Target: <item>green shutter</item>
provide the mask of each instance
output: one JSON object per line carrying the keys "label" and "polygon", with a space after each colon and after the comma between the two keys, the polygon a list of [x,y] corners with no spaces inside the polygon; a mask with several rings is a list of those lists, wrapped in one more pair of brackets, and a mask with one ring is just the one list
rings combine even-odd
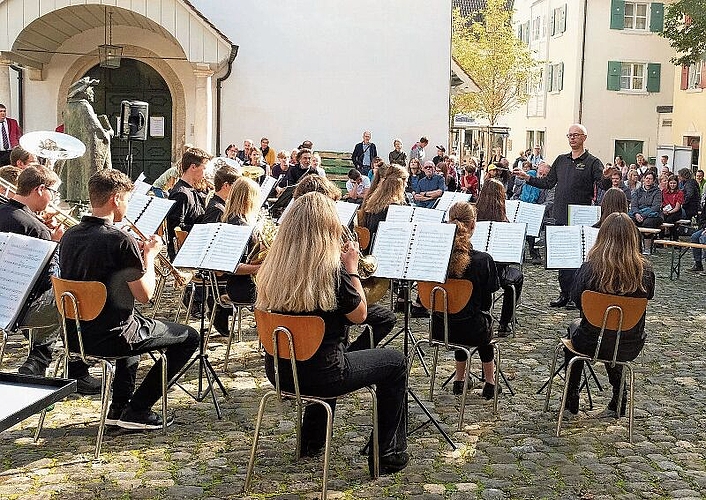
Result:
{"label": "green shutter", "polygon": [[649,63],[647,66],[647,70],[648,74],[647,79],[647,92],[660,92],[660,85],[661,63]]}
{"label": "green shutter", "polygon": [[560,17],[559,32],[563,34],[566,30],[566,18],[567,4],[565,4],[561,7],[560,12]]}
{"label": "green shutter", "polygon": [[620,82],[622,62],[618,61],[608,61],[607,88],[607,90],[620,91]]}
{"label": "green shutter", "polygon": [[664,7],[662,3],[650,3],[650,32],[663,32],[664,12]]}
{"label": "green shutter", "polygon": [[555,28],[555,17],[556,11],[555,9],[551,11],[549,23],[550,24],[551,36],[553,36],[557,34]]}
{"label": "green shutter", "polygon": [[547,75],[547,82],[546,89],[547,87],[547,92],[551,92],[553,89],[553,70],[554,68],[552,64],[549,64],[547,70],[548,68]]}
{"label": "green shutter", "polygon": [[625,0],[611,0],[611,14],[610,29],[618,29],[620,30],[624,29]]}
{"label": "green shutter", "polygon": [[564,66],[563,62],[562,62],[557,65],[558,76],[557,77],[557,86],[558,86],[557,90],[559,91],[563,90],[563,78]]}

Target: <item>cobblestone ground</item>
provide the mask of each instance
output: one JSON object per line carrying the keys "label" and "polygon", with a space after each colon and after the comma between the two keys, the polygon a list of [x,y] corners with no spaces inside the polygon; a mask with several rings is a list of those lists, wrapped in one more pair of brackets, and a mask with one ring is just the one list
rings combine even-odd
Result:
{"label": "cobblestone ground", "polygon": [[[357,453],[369,433],[369,396],[363,392],[341,401],[334,426],[329,493],[332,498],[498,499],[503,498],[702,498],[706,489],[706,466],[703,450],[706,439],[706,405],[702,384],[706,382],[706,362],[701,358],[705,321],[702,288],[705,276],[684,271],[681,280],[669,281],[669,251],[661,250],[652,258],[658,278],[656,299],[649,303],[647,321],[649,340],[637,362],[634,444],[628,442],[627,420],[602,420],[583,418],[566,424],[559,439],[555,432],[560,384],[555,385],[550,412],[542,412],[544,396],[536,393],[544,381],[558,336],[577,312],[547,308],[548,301],[556,296],[556,274],[535,266],[526,265],[523,304],[538,306],[539,312],[522,306],[519,312],[520,326],[516,337],[502,342],[503,368],[516,394],[501,393],[497,415],[492,414],[492,405],[475,394],[468,398],[464,429],[456,432],[459,402],[447,388],[438,388],[433,402],[425,403],[457,445],[455,452],[430,425],[410,435],[409,450],[413,461],[403,472],[370,481],[366,459]],[[226,343],[219,337],[212,341],[208,354],[228,391],[228,398],[219,397],[225,415],[218,421],[211,401],[196,402],[178,388],[169,393],[169,406],[177,418],[167,434],[110,430],[106,433],[100,462],[91,460],[98,423],[99,397],[69,397],[49,413],[42,438],[35,444],[32,439],[36,416],[0,434],[0,498],[241,498],[258,401],[270,386],[264,376],[251,315],[247,316],[244,342],[236,345],[227,374],[222,370]],[[275,411],[266,416],[251,498],[317,498],[320,486],[321,459],[294,460],[293,411]],[[410,385],[424,401],[428,395],[428,379],[416,360]],[[5,370],[15,370],[27,349],[22,339],[13,339]],[[410,402],[410,425],[414,427],[425,420],[418,406]],[[594,384],[594,401],[598,409],[607,403],[610,391],[597,392]],[[445,356],[440,368],[440,378],[452,368],[452,356]],[[185,378],[186,387],[195,389],[197,372],[192,369]],[[413,330],[421,336],[427,322],[413,319]],[[596,367],[601,382],[607,385],[604,368]],[[588,401],[583,393],[582,408],[587,409]],[[391,347],[401,349],[401,337]]]}

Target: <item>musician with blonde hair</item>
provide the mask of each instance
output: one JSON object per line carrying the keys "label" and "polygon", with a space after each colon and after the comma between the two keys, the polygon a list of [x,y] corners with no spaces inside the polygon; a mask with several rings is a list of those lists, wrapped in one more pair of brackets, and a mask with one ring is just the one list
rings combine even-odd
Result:
{"label": "musician with blonde hair", "polygon": [[406,168],[397,164],[391,164],[388,168],[385,176],[379,183],[378,187],[374,192],[370,193],[363,207],[363,216],[362,225],[368,229],[373,237],[377,231],[378,226],[380,222],[386,219],[389,206],[394,204],[397,205],[406,205],[406,199],[405,189],[409,175]]}
{"label": "musician with blonde hair", "polygon": [[[358,251],[356,242],[348,242],[341,248],[342,227],[333,201],[321,193],[307,193],[296,200],[281,225],[276,239],[258,273],[257,308],[289,314],[306,314],[320,316],[325,322],[324,338],[317,352],[307,361],[297,362],[300,388],[303,393],[329,398],[328,402],[335,408],[336,397],[371,384],[376,384],[379,424],[380,466],[381,474],[402,470],[408,463],[405,417],[405,394],[407,379],[406,359],[401,352],[390,349],[345,350],[346,325],[366,321],[367,304],[358,273]],[[308,457],[320,453],[325,443],[326,413],[320,405],[306,406],[302,429],[302,454]],[[292,373],[288,363],[280,363],[280,379],[284,390],[293,390]],[[274,360],[267,354],[264,368],[270,381],[274,381]],[[368,463],[372,473],[372,455]]]}

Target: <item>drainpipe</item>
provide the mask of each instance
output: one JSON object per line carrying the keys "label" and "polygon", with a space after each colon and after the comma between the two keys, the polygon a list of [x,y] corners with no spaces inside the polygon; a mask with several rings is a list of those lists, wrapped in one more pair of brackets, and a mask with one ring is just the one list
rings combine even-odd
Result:
{"label": "drainpipe", "polygon": [[239,45],[231,45],[231,50],[228,62],[227,72],[221,77],[217,78],[216,83],[216,115],[217,119],[216,124],[216,149],[215,154],[217,157],[220,153],[221,147],[221,129],[222,89],[222,82],[230,77],[233,63],[238,53]]}
{"label": "drainpipe", "polygon": [[24,127],[24,74],[22,68],[13,64],[9,67],[18,73],[18,102],[17,119],[21,127]]}
{"label": "drainpipe", "polygon": [[580,89],[579,100],[578,119],[578,123],[582,123],[584,92],[585,64],[586,37],[587,17],[588,0],[584,0],[584,7],[583,5],[584,14],[583,19],[582,36],[580,76]]}

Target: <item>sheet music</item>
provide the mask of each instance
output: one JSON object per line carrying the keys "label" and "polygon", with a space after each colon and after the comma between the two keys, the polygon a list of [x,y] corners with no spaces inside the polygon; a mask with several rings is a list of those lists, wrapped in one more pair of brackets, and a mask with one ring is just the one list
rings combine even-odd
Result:
{"label": "sheet music", "polygon": [[137,193],[133,193],[130,198],[128,202],[128,206],[125,215],[128,219],[134,222],[137,220],[150,202],[150,197],[144,194]]}
{"label": "sheet music", "polygon": [[134,186],[132,192],[134,193],[146,195],[152,188],[152,185],[141,180],[137,180],[134,182]]}
{"label": "sheet music", "polygon": [[509,263],[522,263],[525,238],[526,225],[522,223],[493,222],[490,231],[490,235],[488,241],[488,252],[496,262]]}
{"label": "sheet music", "polygon": [[0,328],[7,329],[12,328],[39,274],[44,268],[57,246],[55,242],[39,239],[17,234],[2,233],[2,248],[0,256],[0,272],[4,276],[0,283]]}
{"label": "sheet music", "polygon": [[410,248],[408,265],[404,278],[408,280],[445,282],[450,257],[454,241],[456,226],[452,224],[432,223],[421,223],[416,225]]}
{"label": "sheet music", "polygon": [[590,250],[595,244],[598,235],[599,229],[589,226],[582,226],[583,230],[584,256],[584,262]]}
{"label": "sheet music", "polygon": [[340,201],[336,201],[336,209],[340,220],[342,225],[346,226],[350,226],[357,211],[359,207],[357,204],[348,202]]}
{"label": "sheet music", "polygon": [[136,193],[131,197],[126,214],[129,220],[133,222],[142,233],[147,236],[156,234],[175,201],[163,198],[153,197]]}
{"label": "sheet music", "polygon": [[412,237],[413,227],[412,223],[396,223],[388,221],[383,221],[379,224],[371,254],[375,256],[377,260],[378,266],[374,276],[378,277],[393,278],[398,278],[403,277],[406,263],[406,254],[409,243]]}
{"label": "sheet music", "polygon": [[473,249],[480,251],[487,252],[487,248],[491,223],[490,221],[480,221],[476,222],[476,226],[471,238],[471,242]]}
{"label": "sheet music", "polygon": [[575,269],[581,266],[584,259],[583,250],[583,235],[581,226],[546,226],[546,246],[547,254],[546,265],[547,269]]}
{"label": "sheet music", "polygon": [[506,200],[505,202],[506,214],[508,221],[512,222],[516,222],[515,218],[516,218],[517,214],[521,201],[519,200]]}
{"label": "sheet music", "polygon": [[174,267],[180,267],[196,269],[205,269],[217,271],[234,272],[249,241],[253,230],[252,226],[241,226],[222,223],[196,224],[179,251],[173,263]]}
{"label": "sheet music", "polygon": [[421,223],[428,222],[441,223],[443,220],[444,212],[437,210],[428,208],[407,206],[405,205],[390,205],[387,212],[386,221],[393,222],[410,223],[408,222]]}
{"label": "sheet music", "polygon": [[520,201],[518,207],[515,217],[513,222],[526,224],[527,226],[526,234],[530,236],[538,237],[540,232],[545,211],[546,205],[529,203]]}
{"label": "sheet music", "polygon": [[601,213],[601,207],[598,205],[594,206],[586,205],[568,205],[568,225],[573,226],[583,225],[584,226],[591,226],[595,224],[599,221]]}
{"label": "sheet music", "polygon": [[272,190],[277,182],[276,178],[270,176],[266,176],[262,183],[260,187],[260,202],[259,206],[262,207],[267,200],[269,194]]}
{"label": "sheet music", "polygon": [[454,203],[461,202],[467,202],[471,200],[471,195],[466,193],[460,192],[453,192],[447,191],[440,197],[434,208],[436,210],[440,210],[446,213]]}

